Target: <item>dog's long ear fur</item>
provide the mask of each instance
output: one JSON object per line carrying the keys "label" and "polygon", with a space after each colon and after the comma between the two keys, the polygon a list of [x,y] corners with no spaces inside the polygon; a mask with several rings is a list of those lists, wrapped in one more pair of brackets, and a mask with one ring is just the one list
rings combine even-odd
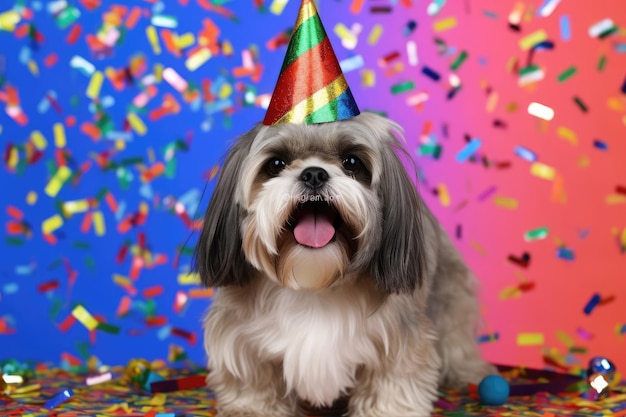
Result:
{"label": "dog's long ear fur", "polygon": [[212,287],[246,284],[251,275],[252,267],[246,260],[242,248],[242,238],[240,228],[240,208],[235,201],[235,197],[243,162],[249,151],[252,142],[258,131],[258,127],[238,138],[227,154],[223,166],[204,217],[204,222],[202,231],[195,249],[194,258],[194,265],[204,285]]}
{"label": "dog's long ear fur", "polygon": [[[382,211],[382,234],[377,252],[371,263],[371,269],[373,277],[378,288],[387,293],[409,293],[422,284],[422,275],[425,271],[425,257],[421,216],[421,202],[414,184],[409,177],[395,151],[395,146],[390,146],[383,151],[382,172],[380,186],[380,193],[383,204]],[[394,138],[393,143],[398,143],[398,151],[406,153],[399,145],[398,141]]]}

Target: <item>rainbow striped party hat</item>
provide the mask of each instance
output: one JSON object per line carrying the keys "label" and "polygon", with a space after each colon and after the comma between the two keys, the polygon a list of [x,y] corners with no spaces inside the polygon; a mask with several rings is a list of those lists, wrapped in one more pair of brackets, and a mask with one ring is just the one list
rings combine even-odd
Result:
{"label": "rainbow striped party hat", "polygon": [[360,113],[340,66],[319,16],[313,0],[303,0],[297,18],[282,67],[263,124],[268,126],[287,123],[306,124],[324,123],[352,118]]}

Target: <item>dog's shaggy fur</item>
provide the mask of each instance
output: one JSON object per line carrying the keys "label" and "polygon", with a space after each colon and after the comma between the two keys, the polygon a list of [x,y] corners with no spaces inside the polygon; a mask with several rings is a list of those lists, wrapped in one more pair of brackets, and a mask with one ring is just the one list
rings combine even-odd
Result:
{"label": "dog's shaggy fur", "polygon": [[[399,126],[380,116],[365,113],[348,120],[314,125],[288,124],[269,127],[260,125],[241,137],[230,149],[206,213],[204,225],[196,251],[196,267],[205,285],[220,287],[204,320],[206,352],[209,358],[208,386],[216,393],[219,417],[295,417],[298,398],[317,406],[331,405],[338,397],[349,394],[349,415],[353,417],[429,417],[439,385],[463,387],[495,370],[481,358],[474,335],[480,313],[474,277],[435,218],[424,205],[395,151],[401,150]],[[333,239],[310,245],[298,243],[296,229],[304,216],[314,215],[317,222],[332,222]]]}

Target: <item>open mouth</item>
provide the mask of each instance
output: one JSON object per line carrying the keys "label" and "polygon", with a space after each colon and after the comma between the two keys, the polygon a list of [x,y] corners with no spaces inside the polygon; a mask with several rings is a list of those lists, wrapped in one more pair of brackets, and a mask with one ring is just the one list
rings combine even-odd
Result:
{"label": "open mouth", "polygon": [[295,240],[301,245],[313,248],[321,248],[327,245],[334,240],[337,230],[341,223],[341,219],[336,209],[331,205],[324,201],[307,201],[298,205],[290,217],[288,224],[292,229]]}

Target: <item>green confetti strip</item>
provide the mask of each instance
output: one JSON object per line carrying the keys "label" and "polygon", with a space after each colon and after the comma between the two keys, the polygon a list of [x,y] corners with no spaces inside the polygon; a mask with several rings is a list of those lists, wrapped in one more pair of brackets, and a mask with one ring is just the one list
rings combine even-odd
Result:
{"label": "green confetti strip", "polygon": [[457,57],[452,63],[450,67],[451,70],[456,70],[461,66],[468,56],[467,52],[465,51],[461,51],[459,55]]}
{"label": "green confetti strip", "polygon": [[572,66],[560,74],[558,76],[558,80],[559,82],[563,82],[575,75],[577,71],[576,67]]}
{"label": "green confetti strip", "polygon": [[391,86],[391,93],[395,95],[409,91],[413,90],[415,87],[415,83],[412,81],[409,81],[397,84]]}
{"label": "green confetti strip", "polygon": [[597,66],[597,70],[601,72],[602,71],[604,70],[606,63],[607,60],[605,55],[604,57],[604,55],[599,58]]}
{"label": "green confetti strip", "polygon": [[534,229],[527,231],[524,235],[524,239],[527,241],[531,241],[545,239],[548,235],[548,228],[546,227],[542,227],[540,228]]}
{"label": "green confetti strip", "polygon": [[120,327],[106,323],[99,322],[96,328],[96,329],[110,334],[119,334],[120,332]]}

